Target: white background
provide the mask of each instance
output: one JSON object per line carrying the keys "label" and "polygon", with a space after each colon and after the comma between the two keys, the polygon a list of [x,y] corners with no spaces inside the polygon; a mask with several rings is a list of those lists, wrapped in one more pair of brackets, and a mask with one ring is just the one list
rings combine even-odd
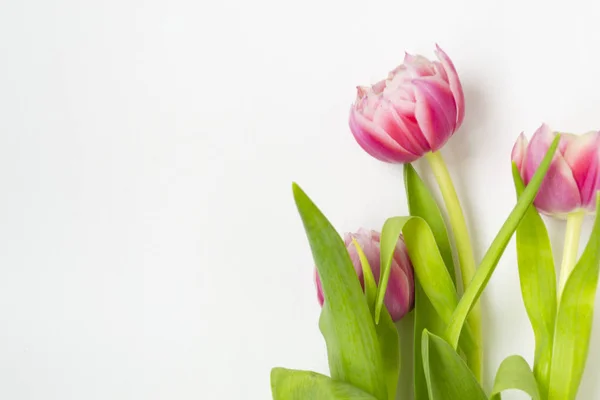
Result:
{"label": "white background", "polygon": [[[514,203],[508,156],[515,138],[522,130],[530,135],[543,120],[555,128],[578,133],[600,128],[599,20],[600,4],[596,0],[564,2],[509,0],[495,2],[476,0],[385,1],[315,0],[153,1],[5,0],[0,4],[0,388],[1,399],[269,399],[269,368],[279,366],[327,372],[324,344],[317,327],[319,311],[313,287],[311,255],[291,195],[291,181],[301,184],[341,232],[364,227],[379,229],[388,216],[407,214],[400,166],[383,164],[367,156],[353,140],[346,122],[356,85],[374,82],[402,61],[404,49],[431,57],[437,41],[455,62],[465,87],[467,106],[466,122],[443,150],[465,207],[479,260]],[[520,296],[513,242],[484,293],[487,389],[502,358],[517,352],[532,360],[533,338]],[[600,331],[595,332],[579,398],[600,400]],[[552,238],[559,254],[564,224],[551,223]],[[418,163],[418,169],[429,180],[427,165]]]}

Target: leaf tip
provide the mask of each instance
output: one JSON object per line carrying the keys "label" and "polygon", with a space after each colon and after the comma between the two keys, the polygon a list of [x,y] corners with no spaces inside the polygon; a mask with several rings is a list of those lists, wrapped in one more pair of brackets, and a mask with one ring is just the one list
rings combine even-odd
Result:
{"label": "leaf tip", "polygon": [[303,191],[300,187],[296,182],[292,182],[292,191],[294,195],[295,198],[298,194],[303,193]]}
{"label": "leaf tip", "polygon": [[275,367],[271,369],[270,376],[270,382],[273,393],[274,392],[278,382],[279,382],[285,372],[285,369],[280,367]]}

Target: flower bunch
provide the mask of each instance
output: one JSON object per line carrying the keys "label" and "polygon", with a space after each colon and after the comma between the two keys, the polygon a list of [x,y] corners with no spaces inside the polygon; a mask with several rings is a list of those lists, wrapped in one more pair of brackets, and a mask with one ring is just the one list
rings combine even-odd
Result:
{"label": "flower bunch", "polygon": [[[293,195],[314,256],[317,296],[322,308],[319,325],[327,346],[330,377],[308,371],[273,368],[270,378],[274,400],[335,399],[395,400],[400,373],[412,373],[415,400],[499,399],[504,390],[519,389],[535,400],[575,400],[586,362],[591,337],[593,308],[600,269],[600,218],[596,217],[593,230],[580,257],[579,252],[582,221],[598,211],[600,184],[600,132],[594,131],[579,135],[554,132],[544,123],[528,141],[523,133],[517,138],[511,157],[517,202],[482,259],[476,262],[458,195],[440,150],[461,125],[465,116],[465,99],[456,67],[444,51],[437,46],[437,61],[406,54],[403,64],[390,72],[387,78],[371,86],[358,88],[358,95],[350,110],[349,127],[357,143],[370,155],[382,161],[404,164],[404,181],[410,215],[387,218],[380,232],[362,229],[341,238],[327,218],[296,183],[293,187]],[[521,293],[535,337],[532,366],[520,355],[507,356],[496,373],[492,390],[486,392],[483,387],[483,344],[479,300],[512,236],[515,232]],[[563,255],[558,282],[547,228],[541,215],[567,220]],[[413,365],[400,367],[398,331],[395,322],[403,318],[414,318]],[[425,157],[435,177],[444,202],[442,208],[411,163]]]}

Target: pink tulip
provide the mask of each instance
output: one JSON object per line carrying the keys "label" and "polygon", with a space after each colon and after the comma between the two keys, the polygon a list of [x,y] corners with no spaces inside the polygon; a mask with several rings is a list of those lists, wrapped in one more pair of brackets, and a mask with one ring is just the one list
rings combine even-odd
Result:
{"label": "pink tulip", "polygon": [[[596,194],[600,187],[600,132],[593,131],[582,135],[562,134],[558,150],[555,155],[550,168],[539,191],[534,203],[538,210],[546,214],[562,217],[571,212],[581,210],[591,213],[595,213]],[[529,143],[522,133],[517,140],[512,151],[512,160],[516,163],[525,184],[529,182],[540,163],[555,136],[547,124],[543,124],[535,133]]]}
{"label": "pink tulip", "polygon": [[406,53],[404,63],[388,74],[388,78],[370,87],[358,87],[357,98],[351,110],[349,121],[351,130],[358,144],[370,155],[385,162],[402,163],[411,162],[430,152],[439,150],[460,126],[464,118],[464,97],[462,88],[457,72],[450,58],[438,46],[436,52],[439,61],[431,61],[421,55],[414,56]]}
{"label": "pink tulip", "polygon": [[[392,262],[388,284],[384,301],[388,311],[394,321],[398,321],[412,309],[414,301],[414,287],[413,268],[410,260],[402,236],[397,243]],[[360,281],[364,289],[364,279],[360,260],[356,248],[351,239],[356,239],[367,258],[371,267],[376,282],[379,282],[380,270],[380,235],[378,232],[366,230],[361,228],[355,233],[346,233],[344,236],[344,241],[349,253],[351,259]],[[324,298],[321,283],[315,268],[315,276],[319,303],[323,306]]]}

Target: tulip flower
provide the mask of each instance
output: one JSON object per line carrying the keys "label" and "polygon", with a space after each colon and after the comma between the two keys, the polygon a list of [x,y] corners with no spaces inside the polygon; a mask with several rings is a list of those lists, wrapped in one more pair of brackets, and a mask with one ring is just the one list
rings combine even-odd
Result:
{"label": "tulip flower", "polygon": [[[600,132],[592,131],[582,135],[561,134],[559,148],[554,157],[551,165],[534,202],[537,209],[544,214],[567,220],[563,256],[559,281],[559,296],[575,264],[579,247],[581,228],[585,215],[594,213],[597,193],[600,189]],[[556,135],[547,124],[542,124],[532,137],[529,143],[522,132],[518,138],[513,148],[511,157],[519,171],[524,183],[528,184],[553,140]]]}
{"label": "tulip flower", "polygon": [[[572,212],[581,211],[585,213],[595,213],[596,193],[600,188],[600,132],[593,131],[582,135],[562,134],[558,151],[539,191],[534,203],[537,209],[545,214],[563,218]],[[548,125],[544,124],[535,132],[529,144],[524,134],[520,135],[515,144],[512,153],[512,158],[520,172],[523,181],[526,185],[533,175],[555,136]]]}
{"label": "tulip flower", "polygon": [[398,163],[412,162],[430,152],[434,152],[440,149],[461,125],[464,117],[464,97],[462,87],[454,65],[448,56],[438,46],[436,52],[439,61],[431,61],[422,56],[406,54],[404,63],[389,73],[388,78],[368,87],[358,87],[358,94],[350,114],[350,128],[357,142],[367,153],[382,161]]}
{"label": "tulip flower", "polygon": [[[413,268],[402,237],[400,237],[397,243],[392,262],[389,279],[384,301],[387,309],[394,321],[398,321],[412,309],[414,302],[414,279]],[[362,268],[359,256],[353,241],[355,239],[365,254],[370,265],[376,282],[380,279],[380,236],[378,232],[366,230],[361,228],[355,233],[345,233],[344,241],[361,284],[364,289],[364,281]],[[324,300],[320,279],[315,268],[315,276],[318,300],[322,307]]]}

